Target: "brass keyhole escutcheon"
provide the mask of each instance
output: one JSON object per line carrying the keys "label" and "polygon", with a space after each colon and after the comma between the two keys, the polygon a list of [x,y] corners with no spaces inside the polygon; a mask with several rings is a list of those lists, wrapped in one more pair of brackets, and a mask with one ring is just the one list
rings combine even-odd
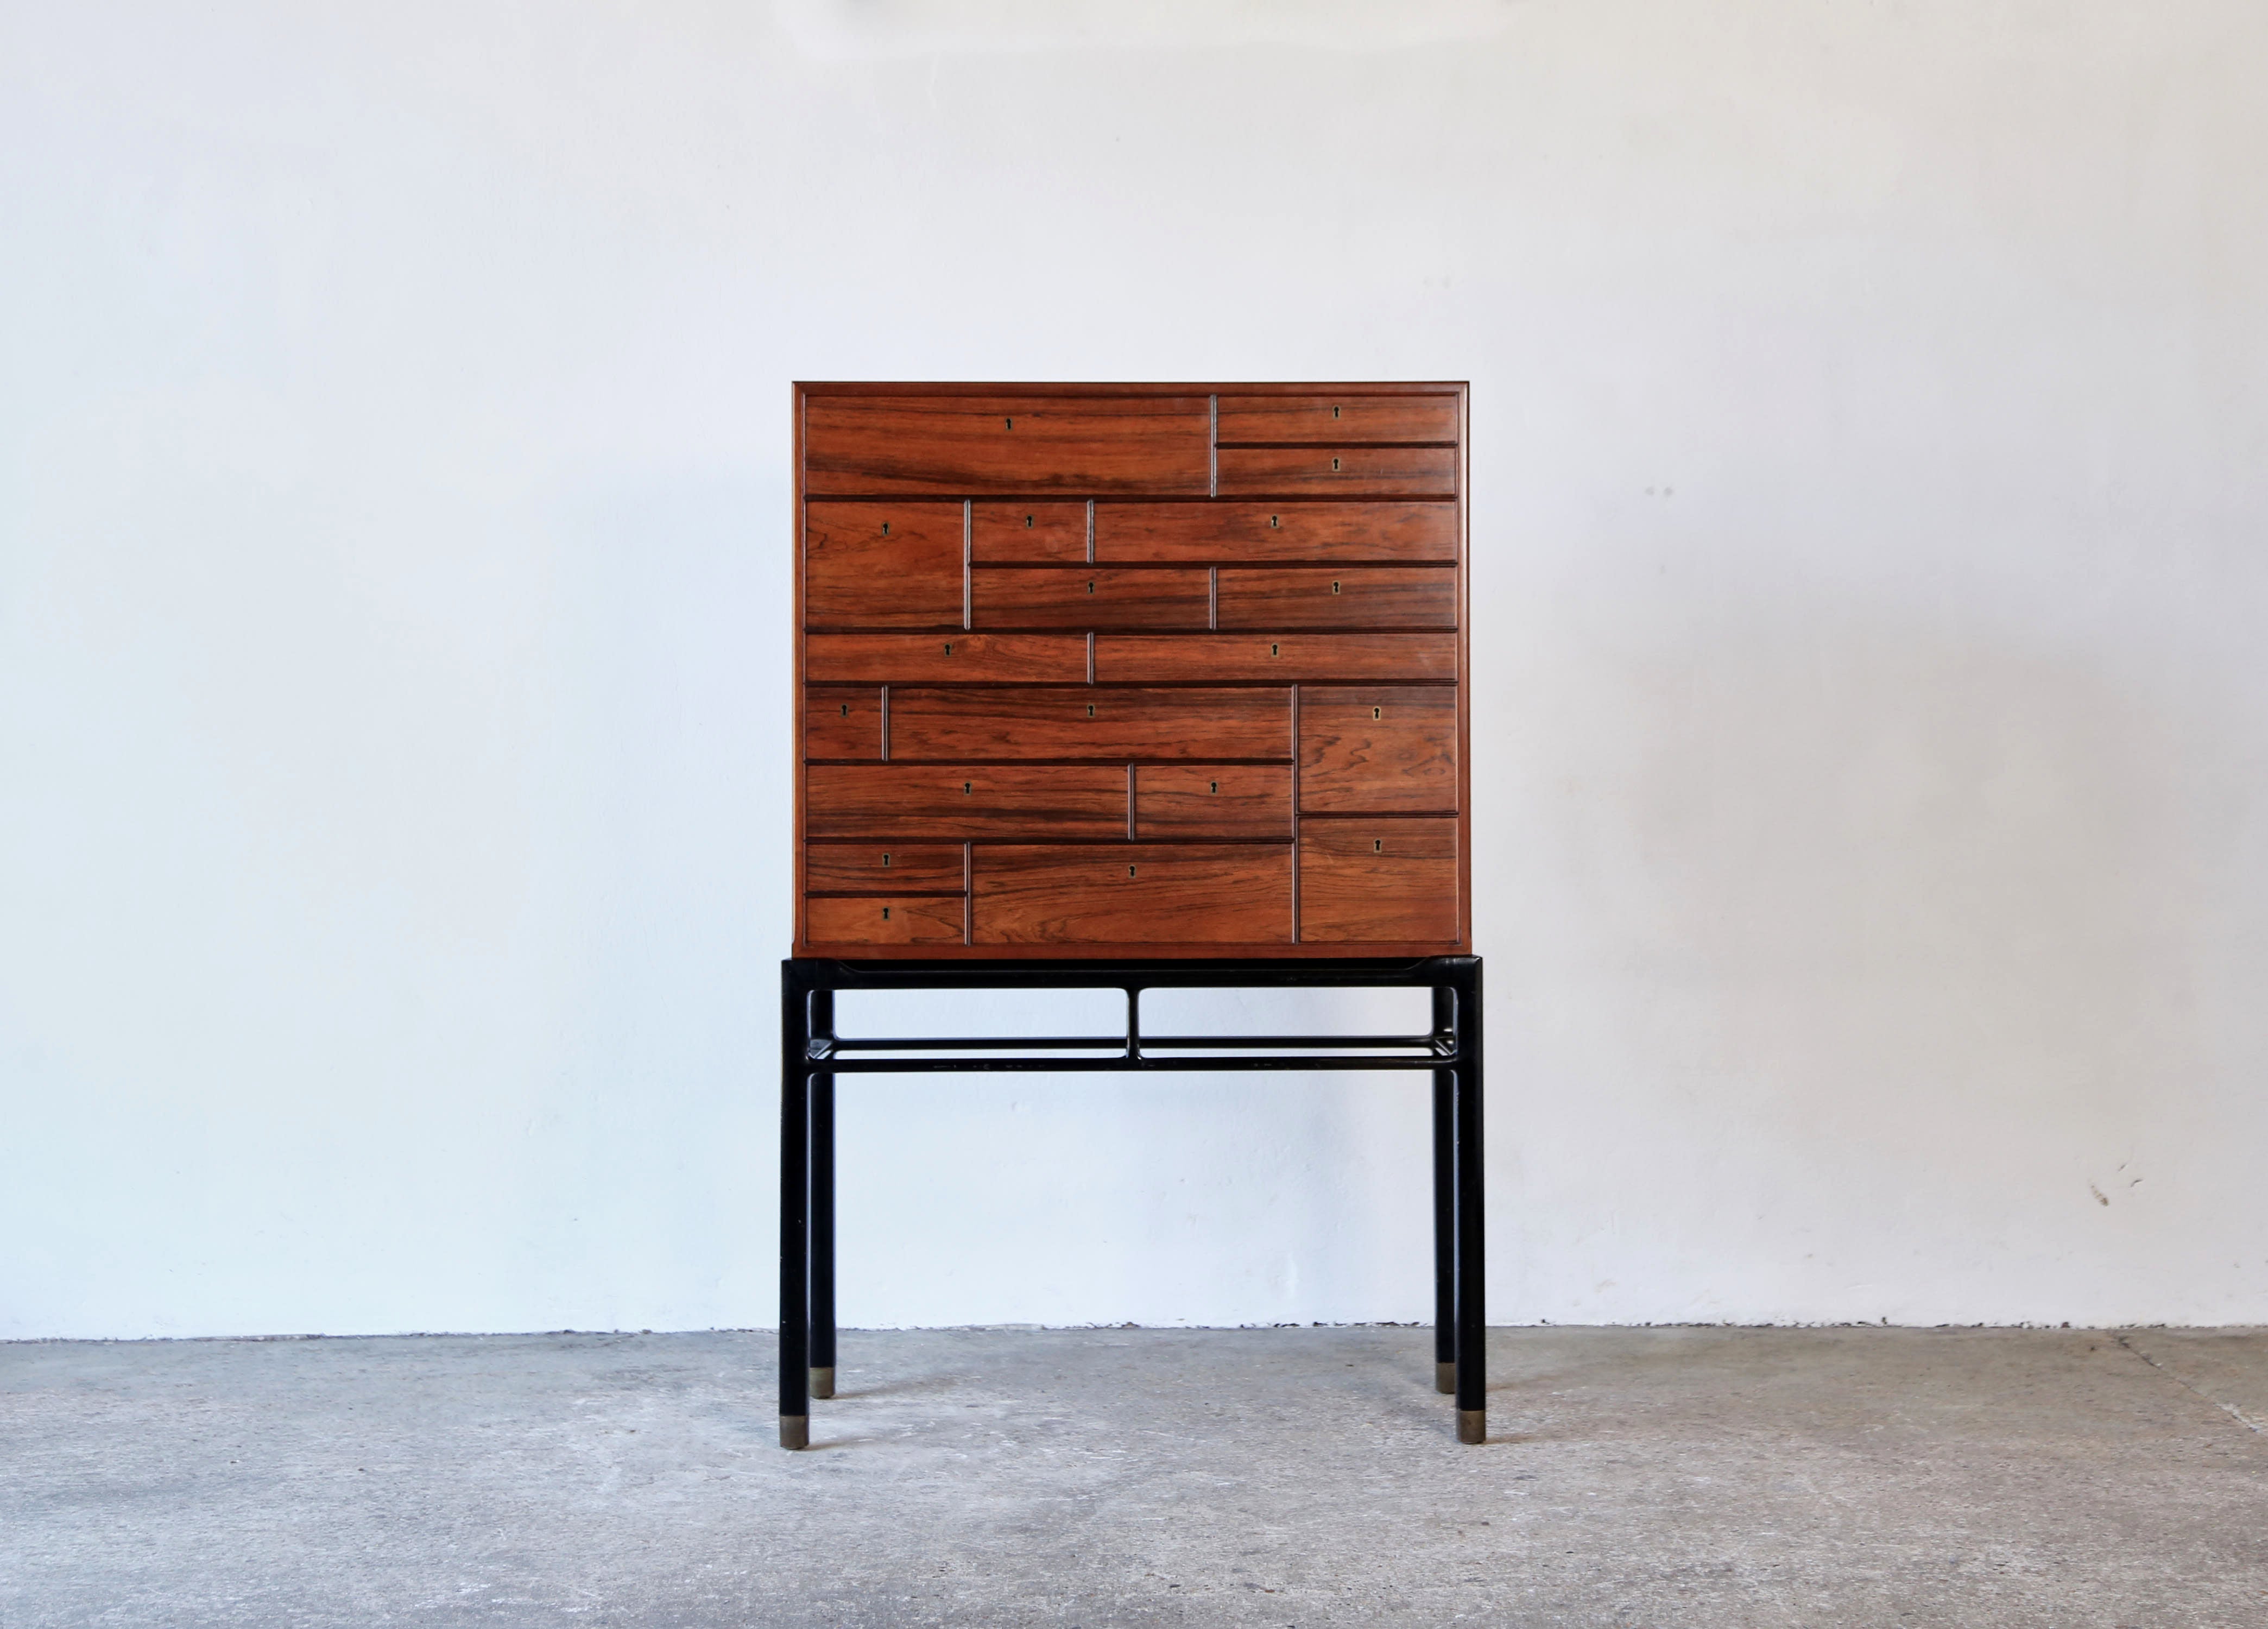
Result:
{"label": "brass keyhole escutcheon", "polygon": [[1271,514],[1270,520],[1270,528],[1280,528],[1280,517],[1275,514]]}
{"label": "brass keyhole escutcheon", "polygon": [[963,786],[964,795],[973,795],[973,783],[965,781]]}
{"label": "brass keyhole escutcheon", "polygon": [[1086,706],[1086,716],[1090,718],[1095,717],[1095,705],[1089,703]]}
{"label": "brass keyhole escutcheon", "polygon": [[1217,779],[1209,783],[1210,786],[1210,790],[1211,793],[1217,795],[1219,789],[1219,785]]}
{"label": "brass keyhole escutcheon", "polygon": [[1331,410],[1333,420],[1338,420],[1341,416],[1341,409],[1335,405]]}
{"label": "brass keyhole escutcheon", "polygon": [[1093,580],[1089,580],[1086,585],[1086,591],[1089,595],[1093,595],[1095,591],[1095,585]]}
{"label": "brass keyhole escutcheon", "polygon": [[1373,852],[1382,852],[1382,839],[1373,839]]}
{"label": "brass keyhole escutcheon", "polygon": [[841,717],[848,718],[849,709],[847,703],[841,705]]}
{"label": "brass keyhole escutcheon", "polygon": [[1129,869],[1129,874],[1130,878],[1135,877],[1137,873],[1137,868],[1134,865],[1130,865]]}
{"label": "brass keyhole escutcheon", "polygon": [[881,911],[883,921],[890,920],[891,908],[885,906]]}
{"label": "brass keyhole escutcheon", "polygon": [[1331,469],[1336,472],[1341,470],[1341,461],[1339,457],[1334,456],[1331,461]]}
{"label": "brass keyhole escutcheon", "polygon": [[1382,709],[1379,706],[1373,706],[1373,720],[1377,720],[1382,719]]}
{"label": "brass keyhole escutcheon", "polygon": [[1280,645],[1271,643],[1270,649],[1271,658],[1280,656]]}
{"label": "brass keyhole escutcheon", "polygon": [[886,537],[889,534],[890,523],[887,520],[881,523],[881,534]]}
{"label": "brass keyhole escutcheon", "polygon": [[891,855],[886,851],[881,857],[881,864],[884,868],[888,868],[891,864]]}
{"label": "brass keyhole escutcheon", "polygon": [[1330,589],[1331,593],[1336,595],[1342,593],[1342,585],[1340,580],[1335,579],[1331,583]]}
{"label": "brass keyhole escutcheon", "polygon": [[1033,528],[1035,519],[1034,515],[1027,513],[1026,522],[1027,529]]}
{"label": "brass keyhole escutcheon", "polygon": [[943,646],[944,654],[948,657],[952,654],[953,649],[953,645],[951,642],[946,642]]}
{"label": "brass keyhole escutcheon", "polygon": [[1007,430],[1012,431],[1013,424],[1012,417],[1006,417],[1004,422]]}

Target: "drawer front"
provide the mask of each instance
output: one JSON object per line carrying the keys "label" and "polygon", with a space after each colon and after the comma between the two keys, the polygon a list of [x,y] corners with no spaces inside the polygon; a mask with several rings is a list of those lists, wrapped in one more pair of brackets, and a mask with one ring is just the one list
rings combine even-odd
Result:
{"label": "drawer front", "polygon": [[1288,838],[1292,833],[1292,777],[1289,765],[1138,765],[1134,771],[1134,834],[1140,840],[1199,837]]}
{"label": "drawer front", "polygon": [[973,625],[977,628],[1177,628],[1204,630],[1209,626],[1211,609],[1210,573],[1200,568],[1115,569],[1082,565],[984,569],[972,573]]}
{"label": "drawer front", "polygon": [[1094,518],[1094,558],[1104,564],[1154,562],[1298,564],[1456,562],[1459,532],[1455,505],[1444,503],[1292,503],[1215,502],[1207,504],[1096,505]]}
{"label": "drawer front", "polygon": [[1300,692],[1299,796],[1301,813],[1454,813],[1458,806],[1457,741],[1457,691],[1452,688],[1362,689],[1307,687]]}
{"label": "drawer front", "polygon": [[804,711],[804,754],[806,758],[880,759],[882,753],[882,719],[881,690],[876,687],[812,687],[806,688]]}
{"label": "drawer front", "polygon": [[966,885],[964,849],[959,844],[845,844],[809,845],[806,850],[805,886],[808,892],[961,892]]}
{"label": "drawer front", "polygon": [[805,640],[806,675],[813,682],[845,682],[925,683],[1084,682],[1087,675],[1087,640],[1081,635],[932,634],[811,634]]}
{"label": "drawer front", "polygon": [[813,944],[964,944],[967,903],[963,896],[917,896],[807,897],[805,903],[806,938]]}
{"label": "drawer front", "polygon": [[1301,820],[1299,829],[1300,942],[1456,941],[1459,938],[1457,827],[1455,819]]}
{"label": "drawer front", "polygon": [[893,689],[890,702],[890,748],[894,760],[1061,758],[1142,759],[1257,758],[1288,760],[1292,753],[1289,688],[1152,689],[1081,687],[982,689]]}
{"label": "drawer front", "polygon": [[1292,853],[1289,844],[1233,845],[978,846],[973,854],[972,943],[981,944],[1289,943],[1292,932]]}
{"label": "drawer front", "polygon": [[1433,497],[1448,498],[1456,493],[1456,450],[1453,447],[1412,446],[1379,447],[1335,446],[1317,447],[1221,448],[1218,450],[1218,491],[1224,496],[1263,494]]}
{"label": "drawer front", "polygon": [[971,505],[971,559],[979,564],[1047,562],[1053,563],[1086,563],[1088,558],[1090,505],[1085,501],[1015,504],[981,501]]}
{"label": "drawer front", "polygon": [[1448,394],[1220,396],[1218,401],[1217,438],[1220,443],[1455,442],[1459,438],[1457,397]]}
{"label": "drawer front", "polygon": [[1204,496],[1209,491],[1211,404],[1206,397],[995,397],[941,395],[809,395],[805,402],[805,490],[811,495],[1145,494]]}
{"label": "drawer front", "polygon": [[1176,636],[1104,634],[1094,640],[1095,676],[1101,683],[1186,680],[1312,682],[1371,679],[1453,679],[1456,676],[1457,641],[1454,633],[1287,634],[1281,637],[1241,633]]}
{"label": "drawer front", "polygon": [[1124,838],[1129,829],[1129,777],[1125,766],[892,764],[812,765],[806,770],[806,829],[811,837],[927,837],[954,840],[981,837]]}
{"label": "drawer front", "polygon": [[964,617],[964,520],[961,504],[810,504],[806,506],[805,572],[805,620],[806,628],[960,628]]}
{"label": "drawer front", "polygon": [[1222,629],[1367,628],[1378,629],[1454,628],[1456,615],[1456,573],[1446,568],[1286,569],[1224,569],[1219,572],[1219,626]]}

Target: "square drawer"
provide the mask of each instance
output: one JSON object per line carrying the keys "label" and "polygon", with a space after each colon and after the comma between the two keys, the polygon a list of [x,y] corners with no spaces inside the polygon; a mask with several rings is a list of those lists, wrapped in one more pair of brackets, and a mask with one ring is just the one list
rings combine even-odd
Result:
{"label": "square drawer", "polygon": [[805,512],[805,625],[808,628],[960,628],[964,623],[964,518],[961,504],[809,503]]}
{"label": "square drawer", "polygon": [[805,490],[814,496],[932,494],[953,496],[1141,494],[1207,496],[1211,448],[1211,405],[1207,396],[979,395],[807,394],[804,403]]}
{"label": "square drawer", "polygon": [[967,901],[964,896],[920,896],[806,897],[806,939],[813,944],[924,944],[958,945],[965,943]]}
{"label": "square drawer", "polygon": [[1301,813],[1454,813],[1458,807],[1458,692],[1452,687],[1370,688],[1302,687],[1300,700],[1300,800]]}
{"label": "square drawer", "polygon": [[1457,575],[1452,568],[1222,568],[1219,573],[1218,624],[1220,629],[1320,628],[1418,629],[1455,627]]}
{"label": "square drawer", "polygon": [[1459,557],[1459,521],[1454,504],[1434,502],[1322,503],[1215,501],[1210,503],[1097,504],[1094,513],[1094,558],[1103,564],[1159,562],[1212,564],[1455,563]]}
{"label": "square drawer", "polygon": [[1125,765],[938,765],[894,763],[813,765],[806,769],[806,831],[812,837],[927,837],[956,841],[979,837],[1123,838],[1128,835],[1129,777]]}
{"label": "square drawer", "polygon": [[971,943],[1128,945],[1174,943],[1287,943],[1291,941],[1292,857],[1290,844],[1203,845],[977,846],[972,864]]}
{"label": "square drawer", "polygon": [[1220,765],[1141,764],[1133,769],[1134,837],[1138,839],[1197,837],[1288,838],[1292,834],[1292,772],[1289,765]]}
{"label": "square drawer", "polygon": [[1359,816],[1332,820],[1301,819],[1299,828],[1299,933],[1300,942],[1452,942],[1459,940],[1457,822],[1455,819],[1371,819]]}
{"label": "square drawer", "polygon": [[1211,574],[1203,568],[1121,569],[1083,565],[987,568],[972,573],[972,625],[979,629],[1026,628],[1130,629],[1150,628],[1207,629],[1211,615]]}
{"label": "square drawer", "polygon": [[977,564],[1086,563],[1089,558],[1091,504],[1085,501],[1033,503],[977,502],[971,505],[971,560]]}
{"label": "square drawer", "polygon": [[885,893],[961,892],[966,890],[965,848],[959,844],[829,844],[807,846],[805,859],[805,888],[811,893],[847,892]]}
{"label": "square drawer", "polygon": [[1258,494],[1433,497],[1450,498],[1456,494],[1457,449],[1420,446],[1384,447],[1343,446],[1313,447],[1219,448],[1216,453],[1219,494],[1227,496]]}
{"label": "square drawer", "polygon": [[1459,439],[1458,398],[1451,394],[1378,395],[1341,394],[1220,395],[1218,399],[1217,438],[1218,443],[1454,442]]}
{"label": "square drawer", "polygon": [[806,687],[804,696],[804,755],[806,759],[880,759],[882,755],[883,729],[882,695],[880,687]]}
{"label": "square drawer", "polygon": [[894,760],[1248,758],[1291,759],[1291,694],[1288,687],[1232,689],[1138,689],[1079,686],[978,689],[893,689],[890,698],[890,751]]}

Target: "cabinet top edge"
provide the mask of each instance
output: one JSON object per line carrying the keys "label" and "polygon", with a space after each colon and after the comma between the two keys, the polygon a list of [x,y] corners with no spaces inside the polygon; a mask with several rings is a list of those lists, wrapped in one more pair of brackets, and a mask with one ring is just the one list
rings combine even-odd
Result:
{"label": "cabinet top edge", "polygon": [[1115,395],[1168,396],[1195,394],[1296,395],[1337,392],[1378,394],[1462,394],[1469,389],[1469,381],[1432,380],[1165,382],[997,382],[796,380],[792,387],[799,394],[859,395],[909,395],[1014,394],[1071,397]]}

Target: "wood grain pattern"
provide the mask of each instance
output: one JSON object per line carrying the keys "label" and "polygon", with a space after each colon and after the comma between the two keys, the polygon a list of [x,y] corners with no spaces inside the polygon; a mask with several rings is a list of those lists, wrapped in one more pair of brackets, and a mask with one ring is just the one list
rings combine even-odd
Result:
{"label": "wood grain pattern", "polygon": [[1090,945],[1154,943],[1162,939],[1193,944],[1283,944],[1292,938],[1292,856],[1290,845],[1156,846],[1130,844],[1101,848],[980,845],[975,851],[971,911],[972,943]]}
{"label": "wood grain pattern", "polygon": [[1035,562],[1086,563],[1088,551],[1088,505],[1082,500],[1027,503],[976,502],[971,506],[971,559],[979,564]]}
{"label": "wood grain pattern", "polygon": [[1358,819],[1303,820],[1299,824],[1300,936],[1302,942],[1371,942],[1418,940],[1453,940],[1458,939],[1458,822],[1454,819]]}
{"label": "wood grain pattern", "polygon": [[1200,837],[1287,838],[1292,834],[1292,778],[1290,766],[1148,764],[1134,770],[1134,830],[1137,840]]}
{"label": "wood grain pattern", "polygon": [[1302,689],[1300,715],[1300,800],[1301,813],[1446,813],[1458,808],[1457,693],[1447,688],[1351,688],[1312,686]]}
{"label": "wood grain pattern", "polygon": [[909,395],[806,398],[805,411],[805,480],[809,494],[1143,494],[1204,496],[1209,491],[1211,414],[1208,398],[1151,396],[1092,397]]}
{"label": "wood grain pattern", "polygon": [[810,892],[960,892],[965,888],[964,854],[961,844],[825,844],[808,846],[806,852],[805,887]]}
{"label": "wood grain pattern", "polygon": [[1447,568],[1373,568],[1350,570],[1286,568],[1222,568],[1219,582],[1219,627],[1223,630],[1326,628],[1376,629],[1454,628],[1456,614],[1456,572]]}
{"label": "wood grain pattern", "polygon": [[1222,496],[1269,494],[1301,495],[1388,496],[1450,498],[1456,492],[1456,450],[1449,447],[1412,446],[1377,447],[1334,446],[1315,447],[1221,448],[1217,451],[1218,491]]}
{"label": "wood grain pattern", "polygon": [[1218,501],[1202,504],[1096,504],[1094,520],[1097,563],[1307,564],[1456,562],[1459,554],[1456,505],[1446,503],[1268,503]]}
{"label": "wood grain pattern", "polygon": [[963,620],[963,516],[961,504],[810,503],[805,506],[805,622],[807,628],[850,627],[875,628],[961,627]]}
{"label": "wood grain pattern", "polygon": [[965,900],[961,896],[806,897],[805,905],[808,941],[817,945],[959,945],[964,943]]}
{"label": "wood grain pattern", "polygon": [[1084,565],[988,568],[972,573],[972,623],[976,628],[1206,629],[1211,603],[1209,574],[1204,568],[1119,569]]}
{"label": "wood grain pattern", "polygon": [[804,753],[806,758],[852,758],[880,759],[882,754],[881,690],[877,687],[809,687],[806,688],[804,702]]}
{"label": "wood grain pattern", "polygon": [[892,763],[814,765],[806,770],[806,831],[812,837],[924,837],[954,840],[988,837],[1123,839],[1128,830],[1128,774],[1123,765],[928,765]]}
{"label": "wood grain pattern", "polygon": [[1344,394],[1305,396],[1221,394],[1218,402],[1218,439],[1220,443],[1454,442],[1458,439],[1458,399],[1454,394],[1387,396]]}
{"label": "wood grain pattern", "polygon": [[1457,639],[1453,633],[1349,633],[1101,635],[1095,639],[1095,674],[1098,682],[1248,680],[1291,682],[1378,679],[1453,679],[1456,676]]}
{"label": "wood grain pattern", "polygon": [[1246,689],[1130,689],[1100,686],[986,689],[894,689],[891,697],[891,750],[894,759],[1101,758],[1105,759],[1291,758],[1291,697],[1287,687]]}
{"label": "wood grain pattern", "polygon": [[805,640],[806,674],[809,681],[909,683],[1081,682],[1086,678],[1087,645],[1084,636],[1062,634],[1016,635],[940,632],[936,634],[808,634]]}

